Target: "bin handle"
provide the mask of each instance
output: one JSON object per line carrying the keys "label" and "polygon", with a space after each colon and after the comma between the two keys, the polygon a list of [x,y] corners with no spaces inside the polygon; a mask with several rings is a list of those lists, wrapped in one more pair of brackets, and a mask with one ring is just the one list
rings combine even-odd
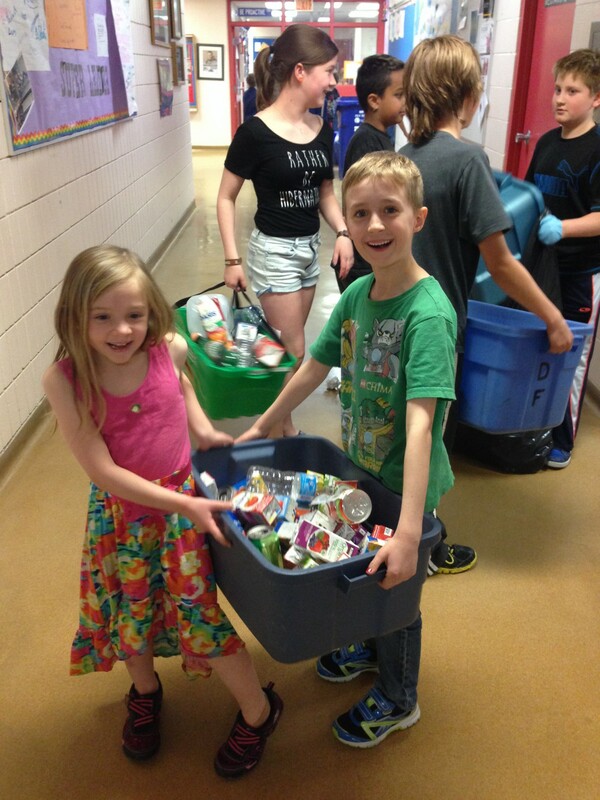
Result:
{"label": "bin handle", "polygon": [[385,566],[381,566],[375,573],[371,574],[364,573],[354,577],[350,577],[342,573],[338,579],[338,588],[345,594],[351,593],[350,592],[383,580],[386,574],[386,570]]}

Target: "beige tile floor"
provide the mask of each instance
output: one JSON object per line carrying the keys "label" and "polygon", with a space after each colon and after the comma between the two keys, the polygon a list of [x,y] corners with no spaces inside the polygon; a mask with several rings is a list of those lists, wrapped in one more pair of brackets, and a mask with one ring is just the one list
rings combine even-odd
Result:
{"label": "beige tile floor", "polygon": [[[40,428],[7,478],[0,497],[1,538],[0,597],[2,628],[0,700],[0,797],[10,800],[132,800],[257,798],[299,800],[333,797],[428,800],[595,800],[599,797],[600,689],[599,561],[600,504],[598,487],[600,416],[587,407],[572,464],[566,471],[513,476],[496,473],[455,457],[456,486],[440,508],[453,538],[478,548],[479,565],[467,574],[428,579],[423,591],[424,640],[420,686],[421,722],[406,733],[396,733],[374,750],[362,752],[343,747],[330,735],[330,721],[369,688],[368,676],[339,687],[318,680],[311,661],[286,666],[273,661],[240,624],[262,677],[275,680],[287,708],[260,767],[240,783],[226,783],[213,773],[212,758],[232,722],[233,703],[216,679],[187,683],[175,658],[159,664],[165,692],[163,749],[152,763],[132,764],[121,755],[120,736],[128,680],[124,669],[76,679],[67,677],[68,652],[77,616],[78,571],[87,481],[49,424]],[[194,155],[198,209],[158,267],[157,278],[172,301],[210,285],[220,278],[222,255],[215,214],[215,197],[224,153],[200,151]],[[320,387],[296,413],[300,428],[339,441],[337,396]],[[315,336],[337,295],[334,278],[325,271],[307,330],[309,340]],[[244,189],[239,205],[240,232],[245,236],[251,227],[253,193]],[[221,426],[236,434],[249,420],[228,420]],[[334,240],[326,231],[322,252],[325,265]]]}

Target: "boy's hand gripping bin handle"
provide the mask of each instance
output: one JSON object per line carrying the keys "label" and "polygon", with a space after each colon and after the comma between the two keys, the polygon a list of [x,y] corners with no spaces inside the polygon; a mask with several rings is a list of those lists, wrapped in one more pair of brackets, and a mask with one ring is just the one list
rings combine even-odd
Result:
{"label": "boy's hand gripping bin handle", "polygon": [[[383,564],[375,573],[371,574],[364,573],[351,577],[343,573],[339,575],[337,584],[340,591],[346,594],[370,585],[374,583],[378,583],[383,580],[386,574],[386,568]],[[426,514],[425,518],[429,523],[426,547],[422,542],[420,546],[418,570],[425,555],[425,564],[427,564],[429,559],[429,555],[432,548],[439,540],[441,536],[442,524],[439,519],[432,514]]]}
{"label": "boy's hand gripping bin handle", "polygon": [[383,565],[377,572],[370,574],[364,573],[354,577],[343,574],[338,577],[338,587],[340,591],[346,594],[377,582],[378,583],[383,580],[386,574],[386,569]]}

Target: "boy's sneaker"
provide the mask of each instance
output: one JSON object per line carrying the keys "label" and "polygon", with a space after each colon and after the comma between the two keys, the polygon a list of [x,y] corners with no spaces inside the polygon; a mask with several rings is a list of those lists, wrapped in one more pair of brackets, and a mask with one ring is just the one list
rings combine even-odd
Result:
{"label": "boy's sneaker", "polygon": [[394,731],[407,729],[419,721],[420,717],[420,710],[418,704],[411,710],[407,712],[401,711],[394,703],[390,701],[376,688],[372,688],[366,696],[348,711],[336,719],[333,725],[334,736],[342,743],[352,747],[363,748],[369,748],[378,744]]}
{"label": "boy's sneaker", "polygon": [[320,657],[316,663],[316,672],[322,679],[333,682],[348,682],[364,672],[378,672],[378,668],[376,651],[363,642],[359,642],[342,648]]}
{"label": "boy's sneaker", "polygon": [[443,540],[440,545],[431,553],[428,564],[428,577],[437,573],[450,574],[455,574],[464,572],[473,568],[477,562],[477,555],[474,549],[457,544],[448,545]]}
{"label": "boy's sneaker", "polygon": [[283,702],[279,696],[273,689],[272,681],[264,690],[270,705],[270,712],[266,721],[259,727],[253,727],[247,724],[239,711],[227,741],[220,747],[214,762],[215,770],[221,777],[230,778],[239,777],[253,769],[258,763],[263,753],[266,744],[266,740],[274,731],[278,723],[283,707]]}
{"label": "boy's sneaker", "polygon": [[569,451],[557,448],[551,450],[546,463],[547,467],[554,469],[562,469],[567,467],[571,461],[571,454]]}
{"label": "boy's sneaker", "polygon": [[128,713],[122,736],[122,747],[125,754],[131,759],[140,760],[148,759],[158,751],[161,742],[159,726],[163,692],[161,682],[157,675],[159,687],[155,692],[143,695],[139,694],[133,684],[126,698]]}

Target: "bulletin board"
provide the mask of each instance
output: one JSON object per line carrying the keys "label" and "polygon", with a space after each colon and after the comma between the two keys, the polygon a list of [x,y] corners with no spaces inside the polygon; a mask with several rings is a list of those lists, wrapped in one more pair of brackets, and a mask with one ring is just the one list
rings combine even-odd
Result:
{"label": "bulletin board", "polygon": [[14,154],[127,119],[137,114],[131,35],[129,0],[45,0],[0,0],[0,63],[2,71],[3,104],[10,150]]}

